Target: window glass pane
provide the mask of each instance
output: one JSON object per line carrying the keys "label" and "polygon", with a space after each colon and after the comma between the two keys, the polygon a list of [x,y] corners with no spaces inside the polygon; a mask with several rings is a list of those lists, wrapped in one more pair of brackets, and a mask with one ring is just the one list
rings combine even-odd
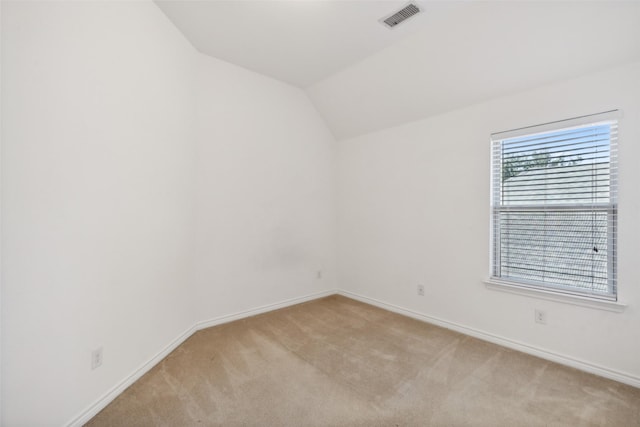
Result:
{"label": "window glass pane", "polygon": [[558,211],[504,212],[500,213],[501,231],[500,235],[501,255],[501,276],[507,278],[546,282],[561,286],[575,287],[586,291],[608,293],[608,253],[607,246],[608,224],[608,213],[583,211],[562,210]]}
{"label": "window glass pane", "polygon": [[616,190],[615,169],[616,165],[615,144],[618,123],[610,121],[538,133],[533,129],[531,134],[494,141],[493,164],[493,276],[523,285],[615,299],[616,290],[615,277]]}
{"label": "window glass pane", "polygon": [[610,124],[602,125],[510,139],[502,141],[502,180],[501,201],[502,205],[552,204],[609,203],[609,154]]}

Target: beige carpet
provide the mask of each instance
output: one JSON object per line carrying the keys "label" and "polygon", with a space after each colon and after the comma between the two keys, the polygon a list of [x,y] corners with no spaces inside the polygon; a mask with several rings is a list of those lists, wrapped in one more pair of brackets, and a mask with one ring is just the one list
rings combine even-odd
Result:
{"label": "beige carpet", "polygon": [[339,296],[333,296],[208,329],[196,333],[89,422],[89,426],[493,426],[640,426],[640,390],[395,314]]}

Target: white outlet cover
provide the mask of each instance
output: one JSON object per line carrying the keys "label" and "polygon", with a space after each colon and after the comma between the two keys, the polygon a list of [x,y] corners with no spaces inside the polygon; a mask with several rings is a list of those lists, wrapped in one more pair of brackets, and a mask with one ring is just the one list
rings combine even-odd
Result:
{"label": "white outlet cover", "polygon": [[101,366],[103,361],[103,348],[101,347],[92,351],[91,360],[91,366],[92,370],[97,368]]}
{"label": "white outlet cover", "polygon": [[546,313],[545,311],[536,309],[534,313],[534,319],[536,323],[542,324],[546,324]]}

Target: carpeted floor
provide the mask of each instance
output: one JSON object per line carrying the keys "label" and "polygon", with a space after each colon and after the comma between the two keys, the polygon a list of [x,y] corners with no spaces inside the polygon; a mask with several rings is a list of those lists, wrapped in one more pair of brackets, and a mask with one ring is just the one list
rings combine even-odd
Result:
{"label": "carpeted floor", "polygon": [[640,426],[640,390],[472,338],[339,296],[325,298],[200,331],[196,333],[89,422],[89,426],[468,426]]}

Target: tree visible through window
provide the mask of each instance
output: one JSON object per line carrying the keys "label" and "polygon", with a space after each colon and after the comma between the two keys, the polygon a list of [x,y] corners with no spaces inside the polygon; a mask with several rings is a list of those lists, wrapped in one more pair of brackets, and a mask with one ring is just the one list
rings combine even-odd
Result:
{"label": "tree visible through window", "polygon": [[572,121],[563,121],[564,126],[550,130],[535,127],[524,130],[493,135],[493,192],[492,196],[493,232],[492,277],[518,285],[611,299],[616,299],[616,148],[617,122],[610,120],[570,126]]}

